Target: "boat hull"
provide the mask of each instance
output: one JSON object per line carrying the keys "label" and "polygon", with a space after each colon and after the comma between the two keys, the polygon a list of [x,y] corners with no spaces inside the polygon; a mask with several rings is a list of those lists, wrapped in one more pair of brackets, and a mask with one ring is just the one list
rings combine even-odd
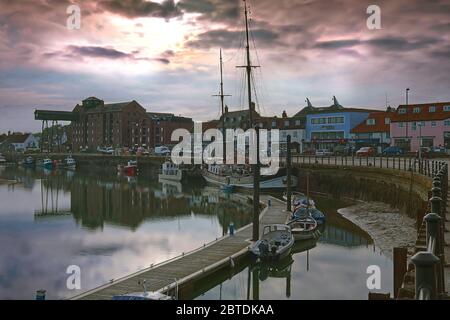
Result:
{"label": "boat hull", "polygon": [[[214,185],[223,186],[233,186],[237,188],[249,189],[253,189],[253,176],[236,177],[232,176],[222,176],[203,170],[202,173],[203,178],[209,183]],[[287,176],[281,173],[273,176],[261,176],[260,183],[260,189],[278,189],[287,187]],[[291,186],[296,187],[298,183],[297,177],[291,175]]]}

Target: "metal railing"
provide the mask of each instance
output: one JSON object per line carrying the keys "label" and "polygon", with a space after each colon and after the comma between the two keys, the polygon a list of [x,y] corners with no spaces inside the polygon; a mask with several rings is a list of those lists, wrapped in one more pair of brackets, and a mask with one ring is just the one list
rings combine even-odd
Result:
{"label": "metal railing", "polygon": [[[358,157],[354,156],[328,156],[306,155],[292,155],[292,164],[302,164],[340,166],[369,167],[391,169],[406,171],[412,171],[429,177],[433,177],[447,164],[443,161],[412,157],[398,156],[362,156]],[[281,163],[285,163],[286,157],[280,157]]]}
{"label": "metal railing", "polygon": [[448,187],[448,165],[445,163],[438,165],[438,172],[434,175],[433,184],[431,191],[432,196],[429,201],[430,212],[423,218],[426,226],[426,246],[412,257],[411,260],[415,267],[415,298],[421,300],[440,299],[445,296],[445,285],[444,268],[445,264],[444,245],[444,220],[446,212],[447,195]]}

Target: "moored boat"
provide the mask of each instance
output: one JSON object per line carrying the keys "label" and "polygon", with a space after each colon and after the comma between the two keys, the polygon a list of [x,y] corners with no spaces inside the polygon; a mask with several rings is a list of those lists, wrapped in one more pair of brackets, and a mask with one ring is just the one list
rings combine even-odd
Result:
{"label": "moored boat", "polygon": [[7,162],[5,157],[1,154],[0,155],[0,165],[6,165]]}
{"label": "moored boat", "polygon": [[135,160],[129,160],[127,164],[128,165],[118,165],[118,169],[119,173],[122,173],[128,176],[133,176],[137,175],[138,171],[137,161]]}
{"label": "moored boat", "polygon": [[23,166],[30,167],[34,167],[36,163],[34,158],[31,156],[27,156],[29,157],[26,157],[24,161],[22,163]]}
{"label": "moored boat", "polygon": [[162,164],[162,167],[158,177],[160,179],[176,181],[181,181],[183,177],[183,173],[179,165],[175,164],[171,161],[167,161]]}
{"label": "moored boat", "polygon": [[290,220],[286,223],[291,229],[292,234],[295,240],[300,240],[315,239],[320,237],[321,233],[318,228],[318,224],[316,220],[311,217],[307,216],[308,217],[303,217],[295,219]]}
{"label": "moored boat", "polygon": [[[202,176],[208,183],[220,186],[233,186],[236,188],[251,189],[254,187],[253,182],[253,173],[244,165],[210,165],[202,169]],[[285,173],[285,169],[279,169],[277,174],[269,176],[260,176],[260,189],[275,189],[286,188],[287,184],[287,177]],[[297,186],[298,181],[296,176],[291,176],[291,186],[293,187]]]}
{"label": "moored boat", "polygon": [[76,163],[75,159],[72,158],[72,156],[68,156],[68,157],[64,159],[64,163],[63,166],[65,169],[74,170],[76,169]]}
{"label": "moored boat", "polygon": [[324,223],[326,222],[326,218],[325,214],[316,208],[313,208],[301,207],[297,209],[296,209],[292,215],[292,219],[291,220],[299,219],[308,217],[312,217],[315,221],[316,220],[319,225]]}
{"label": "moored boat", "polygon": [[289,255],[294,244],[294,240],[289,226],[280,224],[275,224],[273,225],[269,225],[264,227],[263,232],[261,239],[254,243],[250,250],[253,254],[255,256],[264,261],[275,261],[280,260]]}
{"label": "moored boat", "polygon": [[54,165],[53,161],[49,158],[45,158],[44,160],[43,158],[42,166],[46,169],[53,169]]}

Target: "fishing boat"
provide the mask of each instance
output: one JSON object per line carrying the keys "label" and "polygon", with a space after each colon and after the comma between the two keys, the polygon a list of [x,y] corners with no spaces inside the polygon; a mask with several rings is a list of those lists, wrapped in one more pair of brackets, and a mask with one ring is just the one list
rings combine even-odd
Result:
{"label": "fishing boat", "polygon": [[128,165],[118,165],[118,167],[117,168],[119,173],[122,173],[128,176],[133,176],[137,175],[138,171],[137,161],[135,160],[129,160],[127,164]]}
{"label": "fishing boat", "polygon": [[173,300],[174,298],[170,296],[164,294],[160,292],[148,291],[147,291],[144,279],[143,286],[143,292],[137,292],[120,295],[116,295],[112,297],[112,300],[155,300],[153,301],[162,300]]}
{"label": "fishing boat", "polygon": [[[253,174],[248,168],[248,166],[242,165],[226,165],[210,164],[202,169],[202,177],[210,184],[221,186],[233,186],[236,188],[249,189],[253,189],[254,185],[253,183],[254,179]],[[286,188],[287,182],[286,170],[283,168],[279,169],[277,174],[269,176],[261,176],[259,185],[260,189],[275,189]],[[292,175],[291,180],[291,186],[293,187],[297,186],[298,181],[296,177]]]}
{"label": "fishing boat", "polygon": [[63,167],[66,169],[73,170],[77,169],[76,168],[76,163],[75,159],[72,158],[72,156],[68,156],[68,157],[64,159]]}
{"label": "fishing boat", "polygon": [[179,166],[170,161],[167,161],[162,164],[162,167],[158,177],[159,177],[159,179],[175,181],[181,181],[183,177],[183,173]]}
{"label": "fishing boat", "polygon": [[5,157],[1,154],[0,155],[0,165],[4,166],[4,164],[5,166],[7,162]]}
{"label": "fishing boat", "polygon": [[290,227],[286,225],[278,224],[270,225],[264,227],[263,232],[261,239],[256,242],[250,249],[253,255],[263,261],[275,261],[280,260],[284,258],[290,254],[292,246],[294,245],[294,239],[292,235]]}
{"label": "fishing boat", "polygon": [[311,217],[315,220],[316,220],[319,225],[324,223],[326,222],[326,218],[325,214],[316,208],[301,207],[297,209],[296,209],[292,215],[291,221],[292,220],[300,219],[302,218]]}
{"label": "fishing boat", "polygon": [[36,163],[34,158],[32,156],[28,156],[22,163],[23,166],[28,167],[34,167]]}
{"label": "fishing boat", "polygon": [[[300,192],[292,192],[291,197],[292,208],[294,208],[294,211],[300,207],[304,207],[315,208],[315,202],[306,195]],[[287,192],[284,192],[283,196],[283,200],[287,201]]]}
{"label": "fishing boat", "polygon": [[46,169],[51,169],[49,170],[53,169],[54,164],[52,160],[49,158],[45,158],[44,160],[43,158],[42,166]]}
{"label": "fishing boat", "polygon": [[309,216],[303,217],[292,219],[288,219],[287,224],[291,229],[292,234],[295,240],[299,240],[316,239],[320,237],[321,233],[318,228],[318,224],[316,220]]}

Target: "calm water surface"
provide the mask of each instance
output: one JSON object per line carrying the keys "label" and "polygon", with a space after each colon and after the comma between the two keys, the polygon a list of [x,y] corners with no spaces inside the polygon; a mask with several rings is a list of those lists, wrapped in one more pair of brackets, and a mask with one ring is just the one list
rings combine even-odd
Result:
{"label": "calm water surface", "polygon": [[[0,184],[0,299],[33,299],[37,289],[45,289],[49,299],[69,297],[117,278],[181,254],[223,235],[231,221],[239,228],[251,221],[251,207],[239,196],[227,195],[215,188],[206,186],[200,181],[191,181],[186,184],[158,182],[156,174],[147,174],[136,179],[130,179],[114,175],[89,172],[53,172],[9,167],[0,169],[0,180],[9,179],[19,181],[14,185]],[[244,264],[231,271],[215,275],[202,284],[189,298],[204,299],[287,299],[367,299],[366,267],[373,264],[380,266],[382,274],[382,292],[392,292],[392,262],[375,247],[371,238],[365,232],[337,214],[336,210],[347,205],[338,200],[316,199],[320,208],[328,214],[326,232],[317,243],[302,243],[295,248],[292,259],[279,266],[256,266]],[[81,290],[68,290],[66,286],[66,268],[74,264],[81,268]]]}

